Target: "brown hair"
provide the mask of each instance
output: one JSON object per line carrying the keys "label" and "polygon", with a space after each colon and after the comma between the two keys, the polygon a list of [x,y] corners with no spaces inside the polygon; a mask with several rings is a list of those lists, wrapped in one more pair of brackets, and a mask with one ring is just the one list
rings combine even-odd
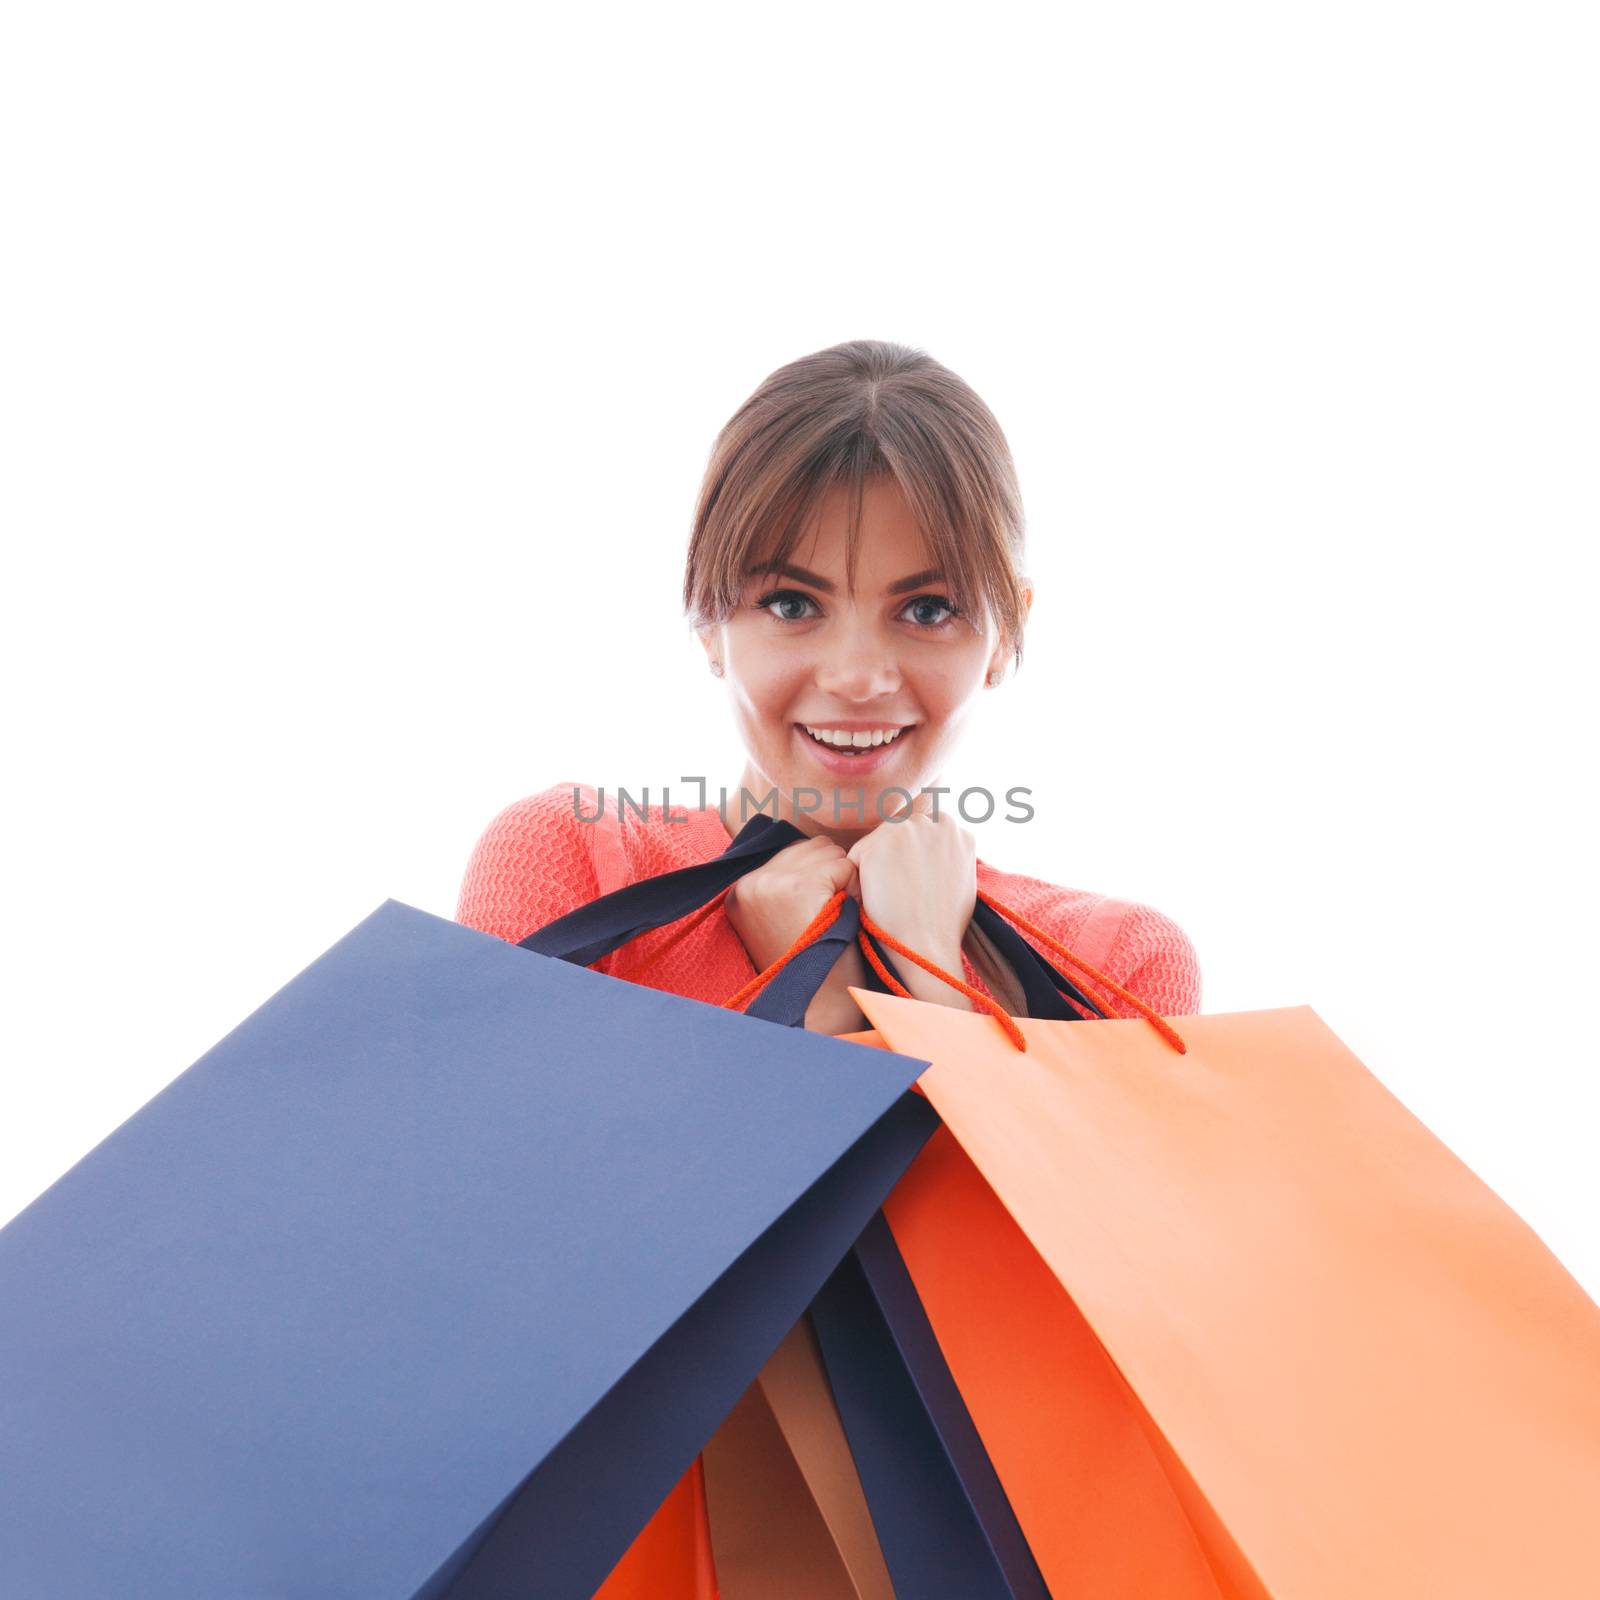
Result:
{"label": "brown hair", "polygon": [[1010,449],[992,412],[963,380],[924,352],[896,343],[854,339],[797,359],[770,374],[723,427],[714,445],[700,491],[688,551],[683,594],[685,609],[698,626],[725,619],[737,606],[750,566],[787,561],[831,486],[843,483],[854,488],[846,566],[853,582],[864,484],[886,474],[898,483],[960,607],[983,600],[1020,660],[1024,610],[1019,570],[1025,534],[1021,500]]}

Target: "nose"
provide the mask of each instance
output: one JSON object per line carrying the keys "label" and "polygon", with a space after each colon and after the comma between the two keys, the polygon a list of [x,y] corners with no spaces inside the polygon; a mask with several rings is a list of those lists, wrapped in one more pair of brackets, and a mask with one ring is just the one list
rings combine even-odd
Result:
{"label": "nose", "polygon": [[899,692],[902,679],[892,641],[881,636],[869,626],[839,629],[817,662],[815,680],[819,690],[843,702],[864,703]]}

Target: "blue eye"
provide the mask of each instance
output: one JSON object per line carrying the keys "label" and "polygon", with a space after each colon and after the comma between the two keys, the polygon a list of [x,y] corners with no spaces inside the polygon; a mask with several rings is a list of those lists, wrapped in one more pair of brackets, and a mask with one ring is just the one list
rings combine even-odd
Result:
{"label": "blue eye", "polygon": [[796,590],[780,590],[765,594],[755,602],[756,609],[768,610],[781,621],[790,622],[806,620],[816,612],[816,602],[810,597]]}
{"label": "blue eye", "polygon": [[906,604],[901,614],[921,627],[937,628],[961,614],[959,610],[945,597],[930,594],[915,597]]}

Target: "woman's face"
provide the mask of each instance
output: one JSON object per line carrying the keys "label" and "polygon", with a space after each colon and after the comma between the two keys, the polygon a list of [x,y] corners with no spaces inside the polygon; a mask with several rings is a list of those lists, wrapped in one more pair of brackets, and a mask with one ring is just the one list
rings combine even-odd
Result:
{"label": "woman's face", "polygon": [[[701,631],[708,656],[721,664],[749,764],[744,781],[757,800],[776,787],[788,814],[806,831],[858,835],[880,821],[879,801],[889,789],[915,792],[935,781],[959,733],[964,714],[990,674],[1002,671],[1008,648],[989,617],[958,614],[897,482],[878,477],[865,485],[854,591],[847,588],[845,562],[849,492],[839,485],[826,498],[813,534],[801,540],[783,568],[747,573],[738,609],[726,621]],[[730,824],[742,822],[734,795]]]}

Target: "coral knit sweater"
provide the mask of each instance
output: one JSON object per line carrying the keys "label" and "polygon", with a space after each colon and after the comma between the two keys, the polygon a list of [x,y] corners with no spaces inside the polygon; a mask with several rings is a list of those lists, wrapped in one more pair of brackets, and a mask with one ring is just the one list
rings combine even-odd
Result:
{"label": "coral knit sweater", "polygon": [[[673,822],[655,805],[642,820],[632,808],[619,817],[611,794],[598,821],[586,822],[575,813],[574,790],[579,790],[584,818],[595,816],[600,800],[593,789],[568,782],[511,803],[490,822],[472,853],[460,891],[457,921],[514,943],[582,903],[640,879],[708,860],[725,850],[731,839],[716,809],[673,808]],[[977,863],[977,886],[1046,931],[1163,1016],[1198,1014],[1201,1007],[1200,972],[1192,944],[1176,924],[1152,907],[997,870],[981,860]],[[755,968],[724,912],[717,910],[639,977],[647,985],[719,1005],[754,976]],[[642,935],[619,956],[625,968],[635,965],[671,934],[669,929]],[[1137,1016],[1126,1003],[1093,984],[1079,980],[1111,1016]],[[991,993],[969,958],[963,958],[965,981],[982,992]],[[608,957],[596,966],[609,972],[618,958]]]}

